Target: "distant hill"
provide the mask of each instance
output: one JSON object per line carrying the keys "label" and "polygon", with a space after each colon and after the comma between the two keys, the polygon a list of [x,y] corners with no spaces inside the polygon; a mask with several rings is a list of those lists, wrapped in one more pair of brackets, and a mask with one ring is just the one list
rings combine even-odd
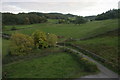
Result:
{"label": "distant hill", "polygon": [[[75,15],[68,13],[70,14],[55,13],[48,13],[34,12],[30,12],[28,13],[20,13],[16,14],[10,13],[2,13],[2,21],[3,25],[14,25],[29,24],[42,23],[47,22],[48,19],[63,19],[61,20],[60,20],[60,24],[62,20],[62,23],[73,23],[77,22],[75,20],[80,16]],[[84,20],[88,21],[99,20],[114,19],[118,18],[120,14],[120,9],[112,9],[114,10],[110,10],[104,13],[100,14],[99,14],[96,16],[90,16],[82,17],[81,15],[81,19]]]}
{"label": "distant hill", "polygon": [[96,16],[85,16],[84,18],[88,20],[88,21],[92,21],[95,20]]}
{"label": "distant hill", "polygon": [[57,13],[45,13],[35,12],[31,12],[27,14],[35,14],[39,16],[43,16],[47,18],[48,19],[67,19],[69,17],[76,17],[78,15],[68,14],[64,14],[55,12]]}
{"label": "distant hill", "polygon": [[73,17],[73,18],[77,16],[75,15],[69,14],[55,13],[46,13],[34,12],[30,12],[28,13],[20,13],[16,14],[10,13],[2,13],[2,21],[3,25],[12,25],[27,24],[31,24],[40,23],[47,22],[47,19],[65,19],[66,20]]}
{"label": "distant hill", "polygon": [[119,17],[120,13],[120,9],[112,9],[114,10],[110,10],[104,13],[100,14],[97,15],[95,19],[96,20],[102,20],[111,19],[115,19]]}
{"label": "distant hill", "polygon": [[99,20],[104,20],[111,19],[115,19],[119,17],[120,17],[120,9],[112,9],[114,10],[110,10],[105,12],[101,14],[99,14],[95,16],[85,16],[84,18],[88,20],[88,21]]}

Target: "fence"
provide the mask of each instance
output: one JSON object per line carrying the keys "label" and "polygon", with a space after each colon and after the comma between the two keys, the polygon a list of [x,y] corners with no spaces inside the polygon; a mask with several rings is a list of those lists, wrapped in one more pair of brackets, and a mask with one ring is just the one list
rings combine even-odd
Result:
{"label": "fence", "polygon": [[108,61],[107,60],[103,58],[98,55],[97,55],[94,53],[84,49],[78,46],[68,43],[58,43],[58,45],[65,46],[70,46],[77,49],[83,53],[92,57],[93,57],[98,60],[104,63]]}
{"label": "fence", "polygon": [[96,35],[92,35],[92,36],[79,39],[75,39],[71,38],[67,39],[66,42],[69,41],[73,41],[86,40],[91,39],[96,37],[101,36],[108,33],[113,32],[113,31],[118,32],[118,35],[120,35],[119,31],[120,33],[120,28],[117,28],[117,29],[106,31],[108,32],[101,33]]}

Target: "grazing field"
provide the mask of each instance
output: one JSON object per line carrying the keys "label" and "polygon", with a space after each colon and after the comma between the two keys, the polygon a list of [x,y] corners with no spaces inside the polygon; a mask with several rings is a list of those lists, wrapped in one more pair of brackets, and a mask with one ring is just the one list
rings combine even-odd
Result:
{"label": "grazing field", "polygon": [[2,59],[2,37],[0,37],[0,56]]}
{"label": "grazing field", "polygon": [[[49,8],[43,5],[39,4],[35,5],[35,3],[29,4],[34,6],[34,8],[25,5],[30,3],[23,4],[18,4],[17,8],[23,9],[23,10],[19,12],[16,7],[17,13],[13,10],[9,10],[8,12],[2,12],[2,30],[0,38],[0,51],[2,51],[2,55],[0,56],[2,60],[2,72],[2,76],[1,74],[2,79],[15,79],[19,78],[24,79],[32,79],[36,78],[41,79],[66,79],[70,80],[84,78],[109,78],[114,77],[112,78],[117,78],[120,73],[119,64],[120,59],[118,54],[119,50],[118,38],[119,38],[119,28],[118,24],[120,19],[118,17],[120,9],[111,9],[107,11],[102,13],[103,14],[90,15],[90,13],[82,14],[80,10],[75,14],[69,9],[74,8],[68,2],[67,7],[63,6],[66,4],[63,3],[61,9],[58,3],[47,4]],[[16,6],[16,4],[7,2],[10,4],[5,5],[4,8],[8,5],[11,6]],[[79,8],[78,3],[73,5],[75,9]],[[44,12],[39,9],[45,8]],[[64,9],[68,9],[66,14]],[[91,7],[99,7],[95,5]],[[27,9],[24,12],[23,8]],[[86,12],[86,10],[81,11]],[[87,3],[83,3],[86,5]]]}
{"label": "grazing field", "polygon": [[[10,31],[4,31],[4,33],[13,34],[11,33],[18,32],[31,35],[35,30],[40,30],[44,31],[48,33],[53,33],[57,35],[63,36],[69,38],[67,37],[71,38],[69,37],[76,38],[82,38],[91,36],[106,32],[106,31],[113,30],[117,28],[118,28],[118,19],[110,19],[112,20],[108,20],[98,21],[88,22],[85,24],[79,24],[81,25],[73,24],[62,24],[48,23],[50,22],[46,23],[39,24],[25,25],[16,25],[15,27],[21,28],[22,26],[22,28],[26,26],[28,26],[24,29],[17,30],[15,31],[16,30]],[[13,26],[5,26],[6,28],[11,27]],[[50,19],[49,21],[51,21]],[[54,23],[54,20],[53,21]]]}
{"label": "grazing field", "polygon": [[2,49],[2,37],[0,37],[0,49]]}
{"label": "grazing field", "polygon": [[10,40],[2,39],[2,54],[3,58],[7,53],[8,55],[8,50],[10,46]]}
{"label": "grazing field", "polygon": [[[93,73],[84,71],[83,68],[84,65],[79,64],[72,56],[66,53],[62,52],[58,52],[56,53],[41,57],[38,55],[35,56],[35,57],[31,55],[27,56],[24,56],[24,58],[19,58],[22,60],[15,60],[15,62],[11,62],[7,64],[4,65],[3,72],[5,72],[9,78],[74,78],[90,74],[95,74]],[[19,25],[9,26],[5,26],[3,33],[11,34],[17,32],[30,35],[37,30],[39,30],[43,31],[47,33],[52,33],[63,37],[62,40],[69,38],[77,39],[84,38],[96,35],[107,32],[108,31],[118,29],[118,19],[113,19],[98,21],[93,21],[78,25],[79,24],[59,24],[55,23],[58,21],[49,19],[47,23],[36,24],[28,25]],[[110,62],[112,63],[112,68],[117,69],[118,56],[117,53],[117,42],[118,38],[117,35],[108,35],[107,33],[107,35],[96,37],[92,39],[86,40],[81,41],[71,42],[70,43],[77,45],[93,52],[102,57],[106,59]],[[3,52],[2,51],[3,56],[5,59],[9,56],[5,57],[7,56],[10,45],[10,40],[2,39],[3,44],[2,48]],[[34,54],[41,53],[42,55],[42,50],[41,48],[39,52],[33,52]],[[16,30],[12,30],[12,28],[16,28]],[[49,51],[46,52],[50,53]],[[30,56],[30,59],[26,59],[29,58]],[[57,40],[60,41],[60,40],[61,39]],[[10,60],[8,59],[7,59],[8,61]],[[12,56],[11,59],[13,58]]]}
{"label": "grazing field", "polygon": [[[58,21],[54,20],[49,19],[48,22],[48,23],[37,24],[27,25],[18,25],[14,26],[14,27],[15,27],[20,30],[15,31],[14,30],[12,31],[11,29],[13,26],[5,26],[6,29],[8,29],[4,31],[3,32],[3,33],[7,33],[12,34],[10,33],[18,32],[31,35],[35,30],[41,30],[49,33],[53,33],[58,35],[65,36],[64,39],[66,36],[66,38],[70,37],[75,38],[82,38],[91,36],[106,32],[106,31],[113,30],[117,28],[118,28],[118,24],[117,19],[113,20],[115,19],[108,20],[98,21],[89,22],[85,24],[78,25],[72,24],[57,24],[53,23]],[[9,40],[4,40],[3,38],[3,54],[6,54],[7,52],[8,46],[10,42]],[[94,41],[90,41],[99,45],[101,43],[97,42],[100,40],[98,39],[97,41],[97,39]],[[111,43],[107,40],[110,40],[107,38],[104,40],[105,41],[103,42],[107,44],[108,42]],[[88,41],[89,42],[88,40],[86,44],[86,41],[81,41],[84,42],[83,44],[87,45]],[[22,29],[23,28],[25,29]],[[9,30],[9,31],[6,31]]]}
{"label": "grazing field", "polygon": [[83,70],[83,66],[77,62],[77,61],[72,58],[72,56],[66,53],[58,53],[56,54],[52,54],[44,57],[32,59],[31,60],[21,61],[13,63],[8,64],[3,67],[3,72],[6,72],[7,73],[7,77],[10,78],[69,78],[73,77],[74,78],[82,76],[89,74],[93,74],[91,72],[87,72]]}
{"label": "grazing field", "polygon": [[109,67],[112,67],[114,71],[115,69],[116,73],[118,70],[117,66],[118,68],[118,59],[119,61],[118,52],[118,40],[117,31],[115,32],[116,31],[105,34],[102,36],[97,37],[92,39],[85,40],[73,42],[69,42],[71,43],[79,46],[96,54],[107,60],[110,64],[111,62],[111,66],[107,66]]}
{"label": "grazing field", "polygon": [[[49,33],[53,33],[59,35],[59,36],[63,36],[63,38],[58,40],[59,41],[63,41],[68,38],[71,37],[75,39],[76,37],[76,39],[81,38],[83,38],[96,35],[102,33],[107,32],[105,31],[113,30],[117,28],[118,28],[118,23],[117,19],[105,20],[101,21],[97,21],[89,22],[85,24],[78,25],[74,24],[56,24],[53,22],[58,22],[55,20],[50,19],[49,18],[48,23],[35,24],[29,25],[14,25],[14,26],[15,27],[20,30],[11,30],[11,29],[13,26],[6,26],[4,27],[7,29],[2,32],[5,33],[11,34],[15,32],[18,32],[30,35],[35,31],[37,30],[41,30]],[[6,54],[8,50],[10,42],[9,40],[4,40],[3,38],[3,54]],[[10,31],[7,31],[8,30]]]}

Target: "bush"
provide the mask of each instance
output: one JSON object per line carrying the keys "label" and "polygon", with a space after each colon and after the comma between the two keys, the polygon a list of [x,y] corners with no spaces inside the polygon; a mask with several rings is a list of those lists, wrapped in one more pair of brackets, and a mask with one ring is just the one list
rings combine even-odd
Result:
{"label": "bush", "polygon": [[85,58],[81,58],[81,64],[83,64],[84,68],[85,71],[92,72],[96,72],[98,69],[95,63],[92,62]]}
{"label": "bush", "polygon": [[40,49],[43,48],[47,48],[48,47],[47,38],[46,34],[44,32],[40,31],[37,31],[33,33],[32,36],[34,40],[34,45],[37,46],[35,47]]}
{"label": "bush", "polygon": [[62,48],[60,49],[62,49],[66,52],[70,53],[73,58],[79,63],[80,63],[80,67],[82,65],[84,70],[88,72],[97,72],[98,70],[98,69],[95,63],[92,62],[85,58],[82,58],[84,57],[77,52],[71,51],[73,50],[68,49],[64,48],[66,49]]}
{"label": "bush", "polygon": [[13,30],[17,30],[15,26],[14,26],[10,29]]}
{"label": "bush", "polygon": [[85,18],[81,16],[77,16],[79,17],[76,17],[75,22],[74,20],[75,24],[82,24],[87,22],[87,20],[85,20]]}
{"label": "bush", "polygon": [[12,34],[11,39],[10,53],[12,55],[23,55],[30,52],[30,50],[31,52],[34,47],[34,44],[33,40],[30,36],[19,33],[14,33],[16,34]]}
{"label": "bush", "polygon": [[53,47],[56,46],[57,40],[57,36],[54,34],[49,34],[48,33],[47,38],[48,45]]}

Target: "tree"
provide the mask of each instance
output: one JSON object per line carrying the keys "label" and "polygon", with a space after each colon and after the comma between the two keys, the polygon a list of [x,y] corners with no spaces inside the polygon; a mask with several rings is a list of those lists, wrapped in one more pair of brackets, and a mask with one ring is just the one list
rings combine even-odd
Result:
{"label": "tree", "polygon": [[25,20],[25,24],[30,24],[30,21],[28,17],[26,17]]}
{"label": "tree", "polygon": [[78,16],[77,18],[76,16],[75,23],[76,24],[82,24],[87,22],[82,16]]}
{"label": "tree", "polygon": [[10,53],[10,54],[15,55],[23,55],[27,53],[28,53],[33,50],[34,46],[34,42],[32,38],[30,36],[19,33],[14,33],[16,34],[12,34],[11,39]]}
{"label": "tree", "polygon": [[56,45],[58,37],[57,39],[57,36],[54,34],[48,34],[47,37],[47,41],[49,45],[50,46],[54,47]]}
{"label": "tree", "polygon": [[5,25],[15,25],[19,24],[17,25],[21,24],[19,25],[24,24],[29,24],[40,23],[47,22],[47,21],[46,17],[42,16],[39,15],[34,13],[35,14],[31,13],[21,13],[17,14],[7,13],[2,13],[2,20],[3,18],[2,23]]}
{"label": "tree", "polygon": [[47,48],[48,47],[47,38],[46,34],[44,32],[40,31],[37,31],[33,33],[32,36],[34,40],[34,45],[37,46],[35,47],[40,49],[41,48]]}
{"label": "tree", "polygon": [[58,22],[60,24],[66,23],[67,22],[63,19],[59,19]]}
{"label": "tree", "polygon": [[95,19],[96,20],[103,20],[110,19],[114,19],[119,17],[120,13],[119,14],[120,9],[112,9],[114,10],[110,10],[104,13],[100,14],[97,15]]}
{"label": "tree", "polygon": [[15,25],[17,22],[17,18],[15,14],[9,13],[5,13],[3,14],[2,15],[2,22],[5,26],[6,24],[9,25]]}

